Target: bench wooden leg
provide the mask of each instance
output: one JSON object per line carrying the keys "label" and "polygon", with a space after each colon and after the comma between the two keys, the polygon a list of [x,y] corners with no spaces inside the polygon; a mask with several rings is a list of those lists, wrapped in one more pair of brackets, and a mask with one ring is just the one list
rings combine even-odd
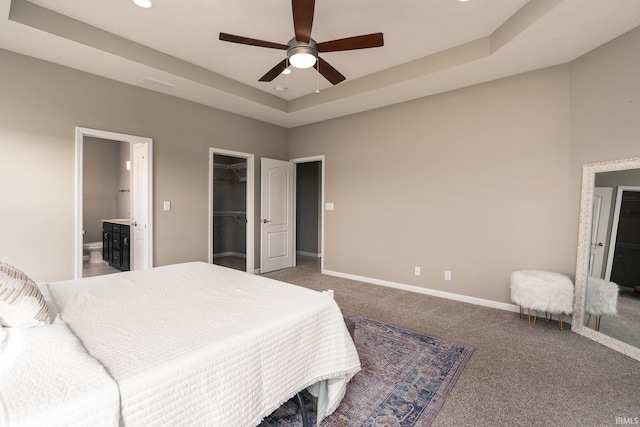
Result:
{"label": "bench wooden leg", "polygon": [[558,316],[558,326],[560,331],[564,330],[563,329],[563,315],[561,312]]}
{"label": "bench wooden leg", "polygon": [[528,309],[528,323],[530,327],[535,328],[537,319],[537,310],[535,311],[534,316],[533,324],[532,325],[531,318],[531,311],[532,310]]}

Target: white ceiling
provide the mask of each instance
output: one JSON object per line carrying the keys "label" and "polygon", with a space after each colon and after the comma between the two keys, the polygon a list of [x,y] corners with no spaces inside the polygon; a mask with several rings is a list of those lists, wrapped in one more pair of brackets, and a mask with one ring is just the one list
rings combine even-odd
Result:
{"label": "white ceiling", "polygon": [[[0,0],[0,48],[5,49],[287,127],[294,127],[567,62],[640,25],[640,0],[471,0],[465,3],[454,0],[317,0],[312,36],[318,42],[383,31],[385,46],[380,48],[320,54],[346,77],[346,81],[334,87],[312,69],[296,70],[287,78],[280,76],[270,83],[258,82],[260,77],[285,57],[286,52],[218,41],[218,33],[223,32],[285,44],[293,35],[290,0],[155,0],[152,9],[140,9],[129,0]],[[145,77],[171,84],[167,86],[150,83]],[[276,86],[289,86],[286,91],[275,91]]]}

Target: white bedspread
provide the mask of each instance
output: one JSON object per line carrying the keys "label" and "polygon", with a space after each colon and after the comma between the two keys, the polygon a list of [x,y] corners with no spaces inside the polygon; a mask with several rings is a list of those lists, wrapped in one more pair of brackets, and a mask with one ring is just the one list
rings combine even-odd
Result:
{"label": "white bedspread", "polygon": [[60,426],[96,426],[113,427],[118,425],[119,413],[119,397],[117,385],[100,364],[87,353],[78,340],[63,322],[59,320],[50,325],[25,329],[5,329],[6,336],[0,349],[0,426],[25,427]]}
{"label": "white bedspread", "polygon": [[334,411],[342,398],[349,378],[360,369],[357,353],[344,324],[341,312],[331,297],[314,291],[206,263],[189,263],[153,269],[51,284],[49,289],[63,319],[80,339],[90,354],[102,363],[120,388],[122,421],[125,426],[169,425],[174,426],[252,426],[297,392],[319,380],[330,379],[327,415]]}

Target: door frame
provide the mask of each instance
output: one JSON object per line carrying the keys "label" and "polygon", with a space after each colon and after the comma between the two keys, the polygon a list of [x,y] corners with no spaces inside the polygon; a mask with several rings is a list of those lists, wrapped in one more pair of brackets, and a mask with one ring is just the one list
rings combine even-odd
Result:
{"label": "door frame", "polygon": [[254,232],[255,228],[254,219],[255,194],[254,163],[254,154],[211,147],[209,149],[209,196],[208,209],[209,217],[208,222],[209,226],[208,241],[208,260],[209,264],[213,264],[213,234],[214,230],[213,211],[213,165],[214,155],[216,154],[245,159],[247,160],[246,216],[246,272],[252,274],[256,274],[254,256],[255,249],[254,245],[255,239]]}
{"label": "door frame", "polygon": [[613,213],[613,220],[610,239],[609,242],[609,253],[608,253],[605,276],[605,280],[609,281],[611,276],[613,263],[614,260],[615,244],[617,237],[619,221],[623,191],[629,191],[640,192],[640,186],[618,186],[616,196],[615,207]]}
{"label": "door frame", "polygon": [[76,149],[75,170],[75,224],[74,279],[82,278],[83,257],[83,236],[82,234],[83,226],[83,157],[84,137],[93,137],[130,143],[135,143],[137,142],[146,144],[148,153],[148,187],[147,191],[148,195],[148,223],[149,230],[146,249],[148,254],[149,265],[153,267],[153,171],[153,139],[146,137],[88,128],[82,127],[75,127],[75,134]]}
{"label": "door frame", "polygon": [[[593,204],[594,209],[596,206],[596,198],[601,197],[604,204],[600,206],[600,210],[596,216],[594,211],[592,214],[592,225],[590,245],[590,254],[588,266],[588,276],[593,277],[601,278],[606,271],[606,264],[609,248],[609,241],[607,238],[607,234],[612,212],[613,187],[594,187]],[[602,251],[600,270],[599,276],[593,276],[593,269],[596,260],[594,242],[594,235],[601,242],[605,242]]]}
{"label": "door frame", "polygon": [[[307,157],[291,159],[290,161],[294,163],[294,167],[293,188],[293,202],[295,207],[297,202],[296,198],[297,174],[297,164],[301,163],[320,162],[320,186],[321,184],[319,213],[320,255],[321,273],[324,273],[325,269],[325,257],[326,253],[325,242],[325,173],[325,155],[316,155]],[[293,243],[294,261],[294,268],[296,265],[296,257],[297,249],[296,245],[297,235],[296,229],[297,225],[297,207],[294,210],[294,239]]]}

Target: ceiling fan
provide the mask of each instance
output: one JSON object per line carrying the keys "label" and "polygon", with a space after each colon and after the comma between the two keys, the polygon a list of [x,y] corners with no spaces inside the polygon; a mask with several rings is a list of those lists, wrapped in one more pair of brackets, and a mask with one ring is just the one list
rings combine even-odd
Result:
{"label": "ceiling fan", "polygon": [[376,33],[351,37],[318,43],[311,38],[311,33],[315,4],[315,0],[292,0],[293,19],[295,36],[286,45],[224,33],[220,32],[219,39],[223,41],[268,48],[286,50],[288,56],[258,80],[268,82],[273,80],[287,68],[289,64],[297,68],[308,68],[312,66],[330,82],[335,85],[345,80],[344,76],[323,59],[318,56],[319,53],[363,49],[383,46],[383,33]]}

